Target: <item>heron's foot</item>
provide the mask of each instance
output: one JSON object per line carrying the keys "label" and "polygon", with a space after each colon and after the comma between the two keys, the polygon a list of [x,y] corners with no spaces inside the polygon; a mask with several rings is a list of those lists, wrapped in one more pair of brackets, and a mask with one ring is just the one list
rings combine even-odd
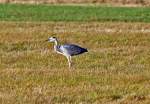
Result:
{"label": "heron's foot", "polygon": [[75,69],[74,64],[75,63],[71,63],[69,66],[70,71],[71,70],[74,70]]}
{"label": "heron's foot", "polygon": [[69,63],[69,69],[71,69],[72,65],[73,64]]}

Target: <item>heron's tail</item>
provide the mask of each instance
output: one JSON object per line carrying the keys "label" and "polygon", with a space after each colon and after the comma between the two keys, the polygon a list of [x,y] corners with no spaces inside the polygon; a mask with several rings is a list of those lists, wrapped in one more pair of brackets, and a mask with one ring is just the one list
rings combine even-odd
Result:
{"label": "heron's tail", "polygon": [[85,52],[88,52],[88,50],[89,49],[85,48]]}

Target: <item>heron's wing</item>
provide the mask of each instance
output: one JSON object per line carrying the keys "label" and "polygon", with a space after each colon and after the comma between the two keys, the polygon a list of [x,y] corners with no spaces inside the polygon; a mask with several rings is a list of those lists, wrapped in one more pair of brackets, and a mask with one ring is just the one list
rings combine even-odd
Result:
{"label": "heron's wing", "polygon": [[73,44],[64,44],[66,45],[62,45],[61,47],[66,50],[69,55],[71,55],[71,56],[80,54],[84,52],[87,52],[87,49],[81,47]]}

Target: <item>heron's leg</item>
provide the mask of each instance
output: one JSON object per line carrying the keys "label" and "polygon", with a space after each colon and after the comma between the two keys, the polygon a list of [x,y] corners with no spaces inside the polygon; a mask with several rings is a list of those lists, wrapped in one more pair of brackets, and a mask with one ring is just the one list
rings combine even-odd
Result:
{"label": "heron's leg", "polygon": [[72,64],[71,56],[69,56],[70,63]]}
{"label": "heron's leg", "polygon": [[69,56],[70,64],[70,68],[72,65],[72,63],[71,56]]}
{"label": "heron's leg", "polygon": [[71,57],[69,56],[67,56],[67,59],[69,64],[69,68],[71,68]]}

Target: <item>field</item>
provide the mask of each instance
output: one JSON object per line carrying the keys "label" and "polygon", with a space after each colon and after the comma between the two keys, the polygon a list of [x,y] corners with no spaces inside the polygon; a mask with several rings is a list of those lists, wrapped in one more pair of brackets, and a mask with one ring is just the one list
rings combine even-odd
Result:
{"label": "field", "polygon": [[97,21],[101,22],[108,21],[113,21],[132,22],[150,22],[150,8],[148,7],[127,7],[129,8],[123,7],[114,7],[96,6],[75,6],[61,5],[63,6],[55,5],[52,6],[48,5],[28,5],[4,4],[0,4],[0,20],[3,21],[67,21],[65,22],[72,21],[84,22],[87,21]]}
{"label": "field", "polygon": [[[5,7],[0,5],[1,11],[0,34],[0,104],[38,104],[73,103],[89,103],[112,104],[150,104],[150,38],[150,29],[149,31],[150,24],[145,22],[143,19],[136,21],[134,15],[132,19],[133,21],[129,22],[130,20],[126,21],[126,23],[117,19],[113,21],[106,22],[103,18],[100,23],[98,19],[96,21],[86,20],[86,16],[79,20],[69,20],[64,17],[64,21],[57,19],[56,21],[48,17],[45,19],[37,13],[30,17],[28,15],[31,11],[33,14],[32,8],[39,8],[30,4],[31,10],[26,10],[25,15],[21,14],[18,16],[10,18],[12,16],[3,15],[8,13],[8,8],[12,8],[12,15],[19,12],[13,10],[17,10],[21,12],[21,9],[14,9],[22,6],[16,5],[6,5]],[[82,46],[88,48],[89,52],[79,56],[73,57],[73,68],[69,70],[66,58],[63,56],[55,53],[53,49],[53,44],[44,41],[50,36],[54,36],[58,38],[62,44],[65,43],[74,43]],[[144,14],[148,12],[142,12],[144,16],[148,16]],[[114,11],[119,9],[110,9]],[[145,8],[141,10],[149,10]],[[136,9],[132,8],[125,8],[128,9]],[[65,15],[60,13],[60,16]],[[55,14],[55,10],[52,14]],[[2,9],[6,7],[7,9]]]}

